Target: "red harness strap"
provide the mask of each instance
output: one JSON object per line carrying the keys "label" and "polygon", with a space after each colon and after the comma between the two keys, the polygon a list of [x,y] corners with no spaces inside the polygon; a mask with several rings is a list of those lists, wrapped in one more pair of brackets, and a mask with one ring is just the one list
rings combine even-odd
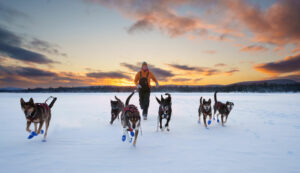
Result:
{"label": "red harness strap", "polygon": [[37,103],[37,105],[43,107],[45,110],[50,111],[50,108],[47,103]]}
{"label": "red harness strap", "polygon": [[138,112],[138,110],[136,106],[132,105],[129,105],[124,108],[124,112],[130,111],[131,113]]}

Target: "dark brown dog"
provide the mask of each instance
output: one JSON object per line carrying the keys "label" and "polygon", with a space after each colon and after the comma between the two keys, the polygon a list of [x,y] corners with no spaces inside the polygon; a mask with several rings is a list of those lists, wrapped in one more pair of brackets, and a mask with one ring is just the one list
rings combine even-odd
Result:
{"label": "dark brown dog", "polygon": [[[219,113],[221,116],[221,121],[223,127],[224,125],[227,121],[229,113],[230,113],[234,106],[234,103],[232,102],[226,101],[228,102],[224,103],[217,101],[217,90],[214,95],[214,102],[215,100],[214,109],[214,117],[217,111],[218,112],[217,115],[217,121],[219,124]],[[224,119],[225,116],[225,121]]]}
{"label": "dark brown dog", "polygon": [[132,137],[134,136],[133,146],[135,146],[139,132],[139,131],[141,124],[141,117],[139,111],[135,105],[129,104],[129,102],[131,98],[134,94],[136,92],[132,92],[127,99],[125,105],[124,110],[122,113],[121,117],[121,121],[123,128],[123,133],[122,140],[125,141],[126,139],[127,138],[129,142],[131,142],[132,138],[129,137],[129,132]]}
{"label": "dark brown dog", "polygon": [[[163,132],[164,128],[167,128],[167,131],[170,131],[169,127],[169,123],[171,118],[172,112],[172,106],[171,95],[168,93],[164,94],[168,96],[167,98],[163,98],[162,94],[161,96],[161,100],[159,100],[156,96],[156,99],[160,106],[159,107],[158,115],[157,130],[158,132],[158,126]],[[163,129],[162,124],[162,119],[166,119],[167,120],[165,125]]]}
{"label": "dark brown dog", "polygon": [[123,103],[120,99],[115,96],[116,101],[111,100],[111,118],[110,125],[111,123],[112,125],[116,118],[120,119],[119,118],[120,111],[121,112],[122,112],[124,108],[124,104]]}
{"label": "dark brown dog", "polygon": [[[57,99],[58,98],[50,96],[45,102],[46,103],[34,103],[33,99],[31,97],[28,103],[23,100],[23,98],[20,99],[21,107],[25,115],[27,122],[26,131],[30,133],[31,133],[30,127],[31,123],[34,123],[35,129],[35,133],[40,135],[42,127],[45,122],[46,125],[44,137],[44,140],[46,140],[47,133],[49,125],[51,118],[51,109]],[[49,98],[53,98],[53,99],[49,106],[48,105],[46,102]],[[39,124],[39,128],[37,128],[37,124]]]}
{"label": "dark brown dog", "polygon": [[200,125],[201,119],[201,114],[203,114],[203,121],[206,128],[207,128],[207,124],[206,120],[208,116],[209,118],[208,125],[212,124],[211,123],[212,117],[211,100],[210,98],[207,102],[204,98],[202,102],[202,96],[200,99],[200,105],[198,111],[199,121],[198,121]]}

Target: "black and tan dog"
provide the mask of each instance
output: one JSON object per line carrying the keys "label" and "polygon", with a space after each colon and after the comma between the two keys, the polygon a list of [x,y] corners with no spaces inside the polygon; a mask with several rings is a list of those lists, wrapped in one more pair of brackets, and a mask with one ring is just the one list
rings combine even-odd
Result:
{"label": "black and tan dog", "polygon": [[[226,101],[228,102],[224,103],[217,101],[217,90],[214,94],[214,102],[215,100],[214,107],[214,117],[217,112],[217,121],[219,124],[219,113],[221,116],[221,121],[223,127],[224,125],[227,121],[229,113],[230,113],[234,106],[234,103],[232,102]],[[225,121],[224,119],[225,117]]]}
{"label": "black and tan dog", "polygon": [[208,124],[209,125],[211,124],[212,118],[212,111],[211,104],[211,100],[210,98],[207,102],[204,98],[203,101],[201,96],[200,101],[200,105],[198,111],[199,121],[198,121],[200,125],[201,119],[201,115],[203,115],[203,121],[206,128],[207,128],[207,124],[206,120],[208,116],[209,117]]}
{"label": "black and tan dog", "polygon": [[[43,132],[42,129],[43,124],[45,123],[45,127],[44,141],[46,141],[46,138],[49,125],[51,118],[51,109],[57,99],[58,98],[54,97],[50,96],[45,102],[45,103],[34,103],[33,99],[31,97],[28,103],[23,100],[23,98],[20,99],[21,107],[25,115],[27,123],[26,130],[27,132],[31,133],[29,137],[28,138],[30,139],[35,136]],[[30,128],[31,123],[34,123],[35,129],[34,131],[31,131]],[[46,103],[48,99],[51,99],[49,98],[53,98],[53,99],[49,106],[47,103]],[[39,123],[39,128],[37,128],[37,126]]]}
{"label": "black and tan dog", "polygon": [[119,114],[123,111],[124,107],[124,103],[118,98],[115,96],[116,101],[111,100],[111,119],[110,124],[114,124],[113,123],[116,119],[117,117],[119,120]]}
{"label": "black and tan dog", "polygon": [[[167,131],[170,131],[169,127],[169,123],[171,118],[172,112],[172,106],[171,95],[168,93],[164,94],[168,96],[167,98],[163,98],[162,94],[160,101],[156,96],[156,99],[160,106],[159,107],[158,115],[157,130],[157,132],[159,127],[163,132],[164,128],[167,128]],[[166,123],[164,127],[162,125],[162,120],[165,119],[166,119]]]}
{"label": "black and tan dog", "polygon": [[123,128],[123,132],[122,141],[126,141],[126,137],[130,143],[132,140],[133,139],[129,136],[129,132],[131,136],[134,137],[133,146],[135,146],[139,132],[139,131],[141,124],[141,117],[139,111],[135,105],[129,104],[129,102],[132,96],[134,95],[135,91],[129,95],[129,96],[126,101],[124,109],[121,115],[121,121]]}

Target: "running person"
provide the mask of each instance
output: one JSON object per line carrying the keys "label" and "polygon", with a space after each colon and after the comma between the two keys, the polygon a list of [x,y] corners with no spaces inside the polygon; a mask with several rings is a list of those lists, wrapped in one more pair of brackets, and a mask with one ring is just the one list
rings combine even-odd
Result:
{"label": "running person", "polygon": [[146,62],[143,62],[142,65],[141,70],[136,74],[134,82],[139,90],[139,100],[140,106],[143,111],[143,114],[144,120],[148,120],[147,119],[150,97],[150,93],[151,89],[150,80],[151,79],[156,83],[156,87],[160,86],[159,85],[157,80],[153,74],[153,73],[149,71],[148,66]]}

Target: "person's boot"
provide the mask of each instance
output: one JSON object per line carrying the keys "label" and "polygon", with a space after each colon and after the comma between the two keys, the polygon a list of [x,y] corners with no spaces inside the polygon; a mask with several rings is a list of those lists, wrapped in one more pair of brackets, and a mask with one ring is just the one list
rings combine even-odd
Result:
{"label": "person's boot", "polygon": [[144,108],[143,110],[143,119],[146,120],[147,120],[147,112]]}

